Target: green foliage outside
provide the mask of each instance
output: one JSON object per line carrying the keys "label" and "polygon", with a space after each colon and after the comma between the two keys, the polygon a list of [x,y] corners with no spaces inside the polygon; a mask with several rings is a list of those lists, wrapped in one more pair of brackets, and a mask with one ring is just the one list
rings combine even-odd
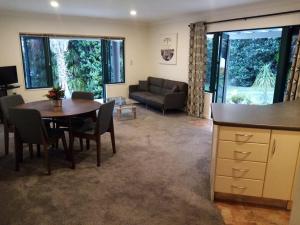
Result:
{"label": "green foliage outside", "polygon": [[260,69],[259,73],[256,78],[254,83],[253,84],[254,87],[262,88],[264,89],[273,88],[275,87],[275,83],[276,77],[273,73],[271,69],[271,65],[270,64],[266,64]]}
{"label": "green foliage outside", "polygon": [[231,98],[231,102],[235,104],[250,104],[252,103],[251,100],[244,95],[242,94],[237,95],[239,94],[235,95],[234,94]]}
{"label": "green foliage outside", "polygon": [[67,50],[65,53],[65,57],[67,70],[67,74],[68,84],[69,90],[86,91],[94,92],[95,98],[102,98],[102,82],[103,84],[102,76],[101,49],[101,44],[99,41],[73,40],[69,40]]}
{"label": "green foliage outside", "polygon": [[261,98],[262,104],[267,104],[268,102],[268,90],[271,88],[275,88],[276,77],[273,73],[271,69],[271,65],[270,64],[266,64],[260,69],[259,73],[256,78],[254,84],[253,82],[253,87],[254,87],[258,88],[262,90],[262,93]]}
{"label": "green foliage outside", "polygon": [[233,86],[251,87],[255,81],[260,71],[265,65],[269,65],[269,67],[271,74],[277,74],[277,66],[279,58],[279,54],[280,38],[259,38],[257,39],[238,39],[230,41],[230,53],[229,57],[228,72],[227,70],[229,84]]}
{"label": "green foliage outside", "polygon": [[52,70],[53,78],[53,82],[54,86],[59,86],[63,87],[66,91],[67,97],[70,97],[70,94],[74,91],[81,91],[92,92],[96,98],[102,98],[103,94],[103,90],[102,85],[103,83],[102,76],[101,41],[83,40],[72,40],[58,39],[54,39],[50,41]]}
{"label": "green foliage outside", "polygon": [[[269,63],[272,74],[277,74],[277,65],[279,58],[279,54],[280,38],[258,38],[256,39],[236,39],[230,40],[229,52],[228,59],[227,63],[228,63],[227,73],[228,77],[229,85],[236,86],[247,87],[251,87],[260,71],[261,68]],[[207,91],[208,89],[211,76],[212,54],[212,48],[213,42],[212,38],[207,38],[207,62],[206,81],[205,85]]]}

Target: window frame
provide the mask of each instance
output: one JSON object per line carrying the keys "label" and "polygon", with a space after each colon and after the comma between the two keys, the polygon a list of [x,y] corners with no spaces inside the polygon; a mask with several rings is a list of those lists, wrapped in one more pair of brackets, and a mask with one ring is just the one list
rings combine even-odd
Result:
{"label": "window frame", "polygon": [[[125,66],[126,62],[125,51],[125,37],[113,37],[103,36],[81,35],[63,35],[49,34],[19,33],[20,45],[21,54],[22,56],[23,72],[25,87],[26,90],[50,88],[53,86],[53,75],[51,58],[50,54],[50,45],[49,40],[51,37],[62,38],[68,38],[73,39],[71,38],[86,39],[97,39],[101,41],[103,53],[102,54],[103,62],[102,67],[104,72],[103,75],[103,95],[105,95],[105,85],[107,84],[111,85],[116,84],[126,84],[126,73]],[[48,86],[33,87],[29,87],[26,80],[26,73],[27,73],[25,64],[25,60],[24,56],[25,52],[23,52],[22,41],[23,37],[28,38],[43,38],[43,43],[45,58],[45,63],[47,79]],[[123,58],[123,81],[119,82],[111,82],[108,78],[109,74],[108,57],[108,53],[105,47],[109,41],[114,40],[119,40],[123,42],[122,54]]]}
{"label": "window frame", "polygon": [[[124,38],[117,39],[119,38],[116,38],[112,39],[102,39],[102,47],[103,55],[107,56],[103,58],[104,63],[102,64],[107,66],[103,67],[104,75],[104,85],[107,84],[111,85],[114,84],[125,84],[126,82],[125,64],[125,38],[123,39]],[[107,42],[112,40],[122,40],[123,42],[123,50],[122,48],[123,61],[124,81],[120,82],[110,82],[108,78],[109,76],[108,77],[109,71],[108,73],[109,64],[108,66],[109,51],[107,50],[109,46],[108,45],[109,42]]]}

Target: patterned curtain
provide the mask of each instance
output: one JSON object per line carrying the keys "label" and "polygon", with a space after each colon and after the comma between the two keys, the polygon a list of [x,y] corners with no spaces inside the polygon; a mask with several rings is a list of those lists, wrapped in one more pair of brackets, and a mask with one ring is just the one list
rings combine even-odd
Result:
{"label": "patterned curtain", "polygon": [[299,33],[298,39],[297,43],[294,57],[292,65],[286,92],[284,101],[290,101],[300,98],[300,31]]}
{"label": "patterned curtain", "polygon": [[206,68],[206,57],[207,52],[206,45],[206,27],[203,21],[198,23],[190,24],[190,42],[189,65],[189,71],[188,90],[188,94],[187,111],[190,116],[199,117],[203,117],[204,103],[204,87]]}

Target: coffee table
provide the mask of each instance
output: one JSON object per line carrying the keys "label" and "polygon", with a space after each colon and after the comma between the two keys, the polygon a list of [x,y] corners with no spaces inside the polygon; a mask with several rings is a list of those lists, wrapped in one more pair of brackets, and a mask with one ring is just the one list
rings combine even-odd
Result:
{"label": "coffee table", "polygon": [[110,101],[115,100],[115,107],[117,114],[117,118],[118,120],[122,120],[124,113],[124,111],[128,111],[127,110],[131,111],[134,120],[135,118],[136,120],[136,106],[135,104],[139,103],[138,102],[134,100],[126,98],[120,96],[118,97],[114,97],[106,98],[106,101]]}

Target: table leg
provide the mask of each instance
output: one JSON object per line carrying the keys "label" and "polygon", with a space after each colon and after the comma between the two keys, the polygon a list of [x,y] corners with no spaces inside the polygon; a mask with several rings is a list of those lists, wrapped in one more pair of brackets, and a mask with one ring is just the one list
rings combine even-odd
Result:
{"label": "table leg", "polygon": [[136,119],[136,107],[134,107],[132,108],[134,119]]}
{"label": "table leg", "polygon": [[74,169],[75,169],[75,165],[74,154],[73,155],[74,151],[73,147],[74,141],[74,139],[72,131],[72,122],[71,117],[68,118],[69,128],[69,155],[71,162],[71,168]]}
{"label": "table leg", "polygon": [[121,120],[121,108],[117,108],[117,119],[120,120]]}

